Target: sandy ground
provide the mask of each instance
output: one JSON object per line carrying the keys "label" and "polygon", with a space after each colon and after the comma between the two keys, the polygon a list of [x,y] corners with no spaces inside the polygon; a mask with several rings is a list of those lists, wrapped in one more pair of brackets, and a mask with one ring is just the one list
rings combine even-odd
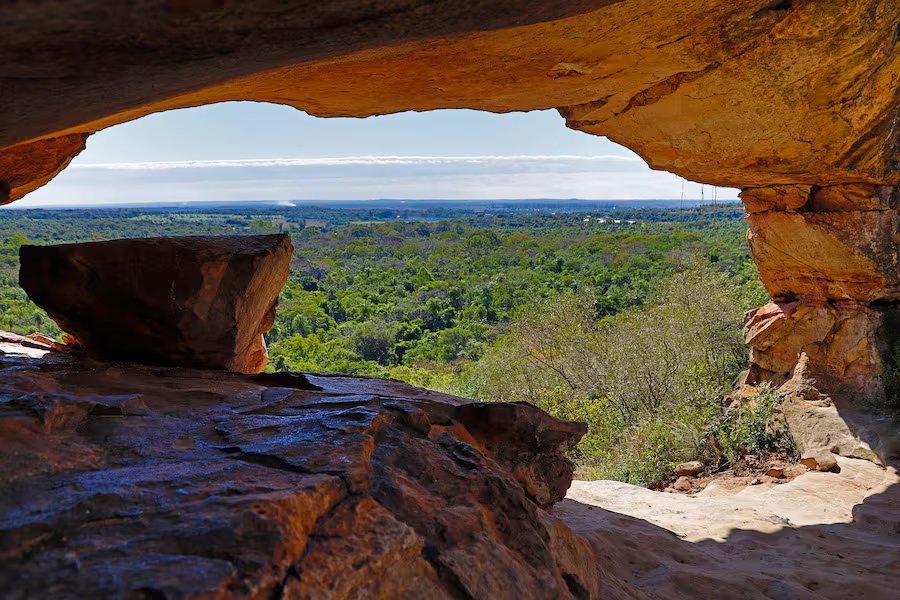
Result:
{"label": "sandy ground", "polygon": [[613,481],[574,481],[565,500],[552,511],[589,542],[603,569],[653,598],[769,598],[773,599],[862,598],[869,600],[900,597],[900,479],[895,468],[882,468],[863,460],[839,458],[840,473],[808,472],[786,483],[754,485],[737,490],[712,483],[700,493],[689,495],[664,493]]}

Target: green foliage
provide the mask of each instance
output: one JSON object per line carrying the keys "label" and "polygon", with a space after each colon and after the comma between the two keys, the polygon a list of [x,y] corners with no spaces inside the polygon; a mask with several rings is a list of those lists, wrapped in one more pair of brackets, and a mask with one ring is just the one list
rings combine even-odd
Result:
{"label": "green foliage", "polygon": [[270,370],[347,373],[396,378],[423,387],[484,400],[528,401],[561,417],[588,422],[589,433],[573,453],[583,476],[603,476],[647,485],[668,475],[675,464],[699,456],[725,464],[745,448],[762,447],[755,435],[763,415],[751,413],[723,416],[719,400],[747,359],[740,335],[742,312],[767,300],[746,246],[741,208],[615,211],[603,226],[581,214],[486,214],[454,209],[398,210],[378,209],[344,210],[302,207],[264,210],[0,210],[0,328],[22,333],[37,331],[56,336],[60,331],[17,285],[18,248],[27,241],[40,244],[147,236],[290,232],[295,248],[289,279],[282,291],[276,322],[268,334]]}
{"label": "green foliage", "polygon": [[480,398],[506,400],[525,399],[560,417],[588,422],[589,432],[573,454],[584,476],[613,478],[644,485],[666,478],[677,463],[696,458],[705,447],[707,430],[720,414],[719,402],[748,358],[741,338],[742,310],[739,285],[706,265],[696,264],[662,282],[652,303],[607,318],[599,318],[592,293],[566,291],[522,313],[511,329],[461,380],[468,385],[463,391]]}
{"label": "green foliage", "polygon": [[783,398],[777,389],[764,384],[757,394],[741,402],[735,407],[724,410],[708,427],[702,456],[708,463],[720,466],[731,464],[748,454],[757,454],[766,451],[794,454],[795,448],[792,439],[784,427],[779,426]]}

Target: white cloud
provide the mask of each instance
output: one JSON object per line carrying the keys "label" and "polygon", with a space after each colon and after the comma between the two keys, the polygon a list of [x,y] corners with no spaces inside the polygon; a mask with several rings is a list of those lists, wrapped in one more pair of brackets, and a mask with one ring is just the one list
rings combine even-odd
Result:
{"label": "white cloud", "polygon": [[[125,203],[248,200],[267,200],[289,202],[308,200],[421,199],[516,199],[541,198],[624,199],[679,199],[682,182],[670,173],[651,170],[637,155],[486,155],[482,156],[359,156],[328,158],[284,158],[73,164],[50,183],[15,204],[20,207],[33,206]],[[701,186],[688,182],[685,197],[700,199]],[[736,190],[720,189],[717,196],[723,200],[736,198]],[[713,189],[706,187],[707,199]]]}
{"label": "white cloud", "polygon": [[153,162],[102,163],[72,164],[71,169],[137,170],[201,169],[210,168],[257,168],[280,167],[338,166],[430,165],[441,164],[480,164],[517,162],[522,163],[620,161],[627,163],[643,163],[638,156],[603,155],[591,156],[569,155],[530,155],[496,156],[486,155],[484,156],[365,156],[322,158],[277,158],[255,159],[171,161]]}

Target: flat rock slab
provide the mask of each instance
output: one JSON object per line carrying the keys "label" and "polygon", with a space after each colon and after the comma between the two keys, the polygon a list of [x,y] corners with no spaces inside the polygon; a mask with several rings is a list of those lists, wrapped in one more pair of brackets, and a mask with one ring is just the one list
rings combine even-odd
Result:
{"label": "flat rock slab", "polygon": [[198,367],[253,373],[263,370],[268,358],[262,334],[273,325],[279,292],[287,280],[293,247],[287,234],[257,236],[161,237],[46,246],[21,246],[20,283],[32,300],[52,317],[63,330],[75,336],[88,355],[103,360],[123,360],[164,365]]}
{"label": "flat rock slab", "polygon": [[697,598],[785,598],[811,600],[834,599],[885,600],[897,598],[897,560],[900,555],[900,480],[894,467],[883,468],[865,460],[837,457],[841,472],[808,472],[784,484],[768,483],[746,487],[736,492],[715,482],[697,495],[667,494],[615,481],[574,481],[565,500],[553,507],[553,513],[590,544],[610,579],[622,578],[651,597],[668,600],[693,600]]}
{"label": "flat rock slab", "polygon": [[[4,599],[55,598],[426,598],[541,599],[599,597],[599,574],[586,544],[541,507],[560,500],[575,470],[564,454],[583,436],[585,425],[557,420],[531,405],[481,404],[392,382],[346,377],[259,377],[219,371],[120,364],[87,369],[72,355],[53,351],[42,359],[0,354],[0,594]],[[509,467],[514,454],[522,468]]]}

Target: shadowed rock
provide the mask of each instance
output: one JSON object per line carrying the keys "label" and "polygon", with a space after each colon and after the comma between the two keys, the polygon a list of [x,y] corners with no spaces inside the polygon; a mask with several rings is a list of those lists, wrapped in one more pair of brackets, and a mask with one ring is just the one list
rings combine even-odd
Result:
{"label": "shadowed rock", "polygon": [[250,373],[262,371],[268,356],[262,334],[272,326],[279,293],[287,278],[293,246],[288,235],[196,237],[129,239],[49,246],[22,246],[20,283],[35,303],[48,312],[61,328],[76,337],[89,356],[105,360],[125,360],[166,365],[204,367]]}

